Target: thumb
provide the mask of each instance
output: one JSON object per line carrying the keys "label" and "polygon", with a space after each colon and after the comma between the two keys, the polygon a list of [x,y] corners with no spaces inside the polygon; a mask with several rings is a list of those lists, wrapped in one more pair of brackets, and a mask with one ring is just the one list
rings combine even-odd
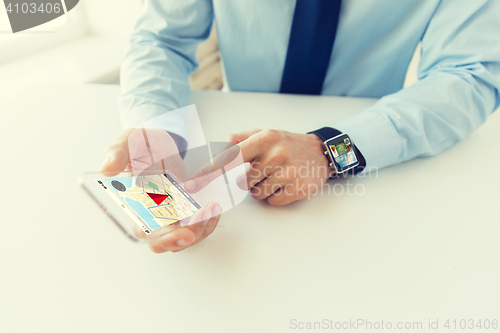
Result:
{"label": "thumb", "polygon": [[107,176],[113,176],[125,170],[128,165],[129,161],[128,143],[127,139],[128,137],[129,131],[124,131],[117,139],[106,148],[104,156],[104,160],[100,168],[100,172]]}
{"label": "thumb", "polygon": [[123,149],[118,149],[114,150],[110,150],[106,155],[102,164],[100,168],[100,172],[109,177],[117,174],[125,170],[128,164],[129,159],[128,156],[128,152]]}
{"label": "thumb", "polygon": [[250,137],[251,136],[263,130],[259,129],[255,129],[250,131],[245,131],[234,134],[232,134],[228,137],[227,141],[232,143],[235,144],[239,144],[239,143],[244,141]]}

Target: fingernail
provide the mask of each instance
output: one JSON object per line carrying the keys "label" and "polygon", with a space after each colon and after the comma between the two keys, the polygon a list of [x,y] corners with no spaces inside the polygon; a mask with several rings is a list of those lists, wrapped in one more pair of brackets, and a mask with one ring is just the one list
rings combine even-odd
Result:
{"label": "fingernail", "polygon": [[219,205],[215,205],[212,209],[212,216],[215,216],[213,217],[220,215],[222,212],[222,210],[220,206]]}
{"label": "fingernail", "polygon": [[195,190],[196,188],[196,182],[193,180],[189,180],[184,183],[184,187],[186,191],[191,192]]}
{"label": "fingernail", "polygon": [[192,242],[185,239],[180,239],[176,241],[176,245],[179,246],[184,247],[189,245],[193,243]]}

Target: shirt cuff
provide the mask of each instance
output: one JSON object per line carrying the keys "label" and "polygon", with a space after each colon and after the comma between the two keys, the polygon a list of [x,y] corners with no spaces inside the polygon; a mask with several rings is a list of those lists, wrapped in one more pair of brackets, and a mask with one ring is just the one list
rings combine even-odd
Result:
{"label": "shirt cuff", "polygon": [[402,152],[403,147],[400,136],[390,121],[376,112],[366,110],[357,115],[337,123],[331,126],[345,133],[349,134],[357,148],[362,152],[366,160],[366,166],[365,171],[370,171],[374,168],[379,169],[398,163]]}

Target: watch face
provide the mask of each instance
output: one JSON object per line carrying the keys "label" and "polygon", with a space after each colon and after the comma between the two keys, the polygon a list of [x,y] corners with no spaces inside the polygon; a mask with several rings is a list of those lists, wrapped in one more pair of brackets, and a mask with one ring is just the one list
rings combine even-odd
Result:
{"label": "watch face", "polygon": [[342,135],[335,137],[326,142],[326,144],[329,149],[338,172],[341,173],[359,165],[359,161],[353,148],[353,145],[351,140],[347,134],[342,134]]}

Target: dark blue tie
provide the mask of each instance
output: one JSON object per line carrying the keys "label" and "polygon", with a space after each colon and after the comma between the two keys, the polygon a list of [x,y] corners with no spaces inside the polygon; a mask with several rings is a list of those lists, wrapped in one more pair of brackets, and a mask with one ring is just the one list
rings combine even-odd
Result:
{"label": "dark blue tie", "polygon": [[281,93],[301,94],[311,94],[316,95],[321,94],[332,51],[337,29],[341,5],[341,0],[297,0],[292,25],[286,60],[280,90]]}

